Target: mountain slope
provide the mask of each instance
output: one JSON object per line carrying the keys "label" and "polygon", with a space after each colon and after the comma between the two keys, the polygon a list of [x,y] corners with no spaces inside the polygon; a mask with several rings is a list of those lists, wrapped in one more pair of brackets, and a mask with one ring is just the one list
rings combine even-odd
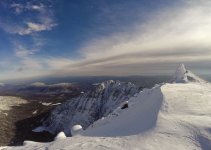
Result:
{"label": "mountain slope", "polygon": [[[83,134],[85,136],[95,136],[99,137],[106,136],[112,137],[121,136],[127,136],[120,138],[132,140],[137,145],[132,148],[153,149],[198,149],[209,150],[211,147],[211,126],[210,128],[211,120],[211,96],[210,85],[204,85],[193,83],[189,83],[187,84],[168,84],[161,86],[161,88],[158,87],[152,90],[150,95],[146,92],[138,97],[139,101],[136,102],[126,111],[121,112],[118,117],[113,117],[96,122],[94,126],[86,130]],[[160,105],[162,99],[162,104],[157,114],[154,112]],[[148,95],[147,101],[143,95]],[[154,117],[152,117],[151,113],[154,113]]]}
{"label": "mountain slope", "polygon": [[125,83],[117,81],[109,80],[97,85],[95,89],[83,94],[80,96],[76,98],[70,100],[66,102],[59,106],[51,112],[50,116],[44,121],[44,125],[47,131],[49,131],[53,133],[57,133],[61,131],[65,131],[66,134],[70,135],[70,131],[71,127],[77,124],[79,124],[83,126],[83,128],[86,128],[95,121],[103,117],[108,115],[110,113],[122,103],[127,100],[139,91],[138,90],[137,88],[134,84],[130,83]]}

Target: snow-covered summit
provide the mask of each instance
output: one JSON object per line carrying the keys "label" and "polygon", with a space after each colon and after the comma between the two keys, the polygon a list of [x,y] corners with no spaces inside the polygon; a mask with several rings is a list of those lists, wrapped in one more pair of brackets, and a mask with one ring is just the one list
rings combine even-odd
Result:
{"label": "snow-covered summit", "polygon": [[175,83],[180,83],[195,82],[205,82],[205,81],[190,71],[186,69],[185,65],[184,64],[180,64],[180,65],[175,72],[175,73],[170,81],[170,82]]}

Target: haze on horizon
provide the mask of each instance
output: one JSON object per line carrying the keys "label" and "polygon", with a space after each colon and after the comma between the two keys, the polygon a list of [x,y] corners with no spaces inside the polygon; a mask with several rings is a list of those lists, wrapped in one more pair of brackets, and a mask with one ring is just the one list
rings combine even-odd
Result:
{"label": "haze on horizon", "polygon": [[183,63],[197,73],[211,75],[211,1],[207,0],[177,0],[173,1],[165,0],[132,0],[128,1],[120,0],[101,0],[97,1],[93,0],[84,0],[80,1],[74,0],[25,0],[21,1],[17,0],[0,0],[0,80],[32,77],[53,76],[104,76],[108,75],[112,76],[141,75],[165,75],[172,74],[172,72],[178,64]]}

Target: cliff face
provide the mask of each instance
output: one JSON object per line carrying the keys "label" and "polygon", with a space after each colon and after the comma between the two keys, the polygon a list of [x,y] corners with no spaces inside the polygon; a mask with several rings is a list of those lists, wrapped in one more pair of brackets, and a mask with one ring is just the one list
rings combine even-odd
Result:
{"label": "cliff face", "polygon": [[118,81],[109,80],[97,85],[94,89],[86,93],[80,95],[79,97],[71,99],[72,100],[67,101],[61,105],[60,105],[53,110],[50,115],[43,123],[47,130],[53,133],[59,133],[57,132],[63,131],[68,135],[70,135],[70,131],[72,126],[78,124],[82,125],[83,128],[86,128],[95,121],[105,116],[106,116],[110,113],[116,108],[133,96],[138,92],[138,89],[134,84],[130,83],[126,83]]}

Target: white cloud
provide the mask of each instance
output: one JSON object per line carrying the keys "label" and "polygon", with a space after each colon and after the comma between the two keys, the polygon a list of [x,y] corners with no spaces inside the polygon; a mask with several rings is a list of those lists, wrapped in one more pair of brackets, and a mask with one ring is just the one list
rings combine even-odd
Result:
{"label": "white cloud", "polygon": [[[42,31],[48,31],[52,30],[55,26],[57,26],[52,8],[48,7],[41,3],[37,4],[33,4],[33,2],[27,2],[26,4],[14,3],[14,2],[10,5],[10,7],[15,10],[11,11],[11,14],[13,11],[18,19],[19,20],[14,19],[14,20],[9,19],[11,18],[4,18],[7,16],[1,16],[0,14],[0,19],[5,20],[0,22],[0,28],[1,28],[7,32],[12,34],[25,35],[31,35],[34,33],[38,33]],[[22,13],[31,13],[32,11],[34,12],[32,16],[28,17],[20,15]]]}
{"label": "white cloud", "polygon": [[18,34],[23,35],[28,35],[32,33],[44,31],[48,31],[50,30],[55,26],[57,25],[54,23],[47,23],[49,22],[40,23],[28,22],[26,23],[27,27],[26,28],[22,28],[22,29],[18,31]]}

